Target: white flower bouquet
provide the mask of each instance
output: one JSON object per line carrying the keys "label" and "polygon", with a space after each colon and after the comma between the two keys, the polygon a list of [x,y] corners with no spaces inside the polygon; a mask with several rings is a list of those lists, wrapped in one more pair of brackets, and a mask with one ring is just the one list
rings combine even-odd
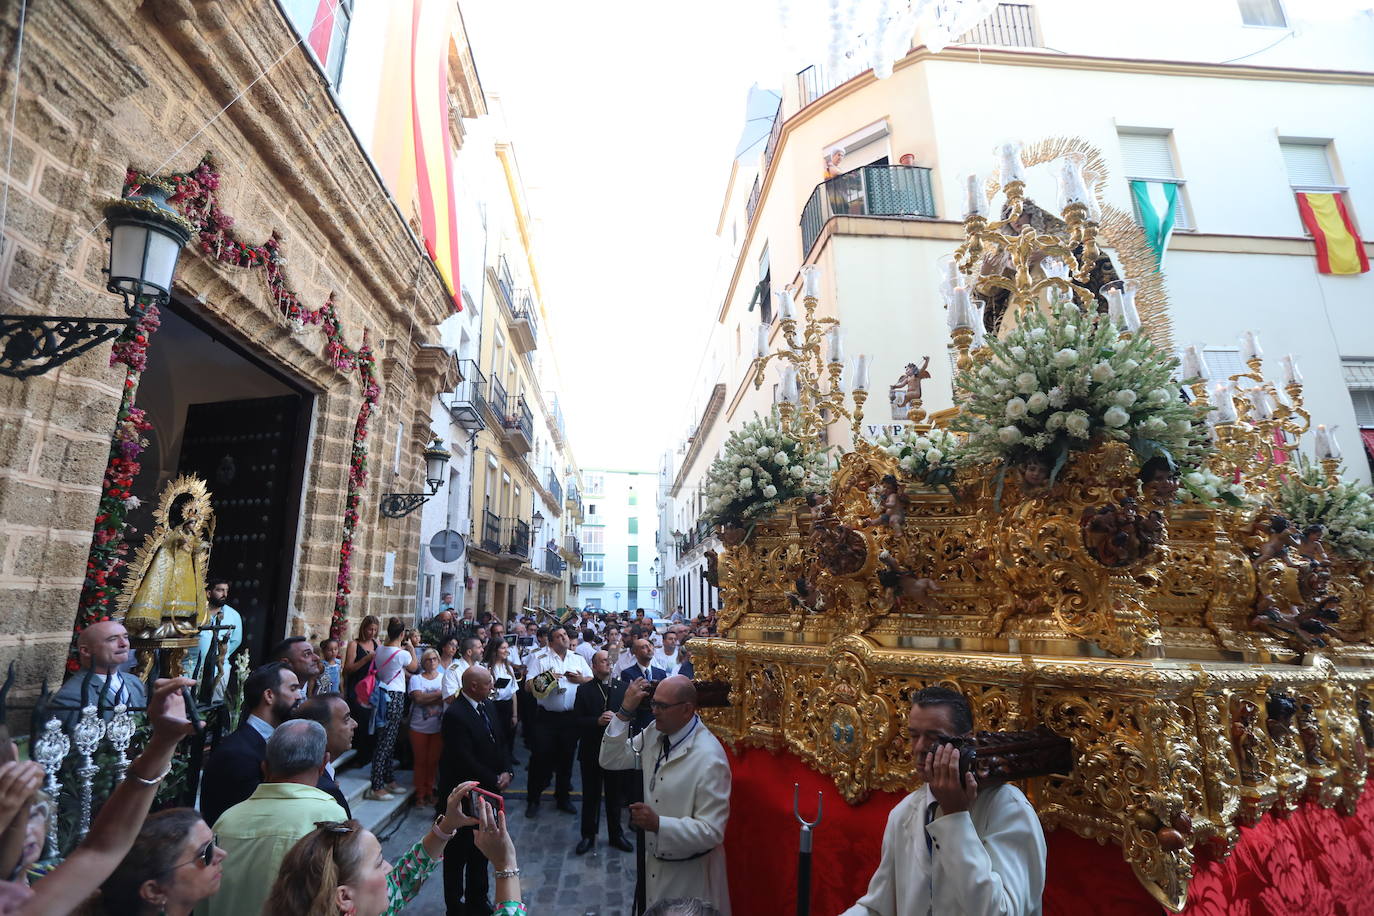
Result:
{"label": "white flower bouquet", "polygon": [[1238,481],[1228,483],[1211,471],[1205,468],[1184,468],[1179,477],[1178,497],[1180,502],[1208,506],[1222,503],[1236,508],[1255,503],[1256,499],[1248,492],[1242,482]]}
{"label": "white flower bouquet", "polygon": [[1324,540],[1336,553],[1354,560],[1374,560],[1374,492],[1362,485],[1343,479],[1334,486],[1329,486],[1320,467],[1299,455],[1296,474],[1286,477],[1281,483],[1276,494],[1277,510],[1300,530],[1318,523],[1328,528]]}
{"label": "white flower bouquet", "polygon": [[920,433],[914,427],[907,426],[901,436],[895,439],[883,433],[874,443],[889,455],[897,459],[900,471],[932,487],[944,486],[949,487],[954,477],[959,451],[963,444],[959,437],[944,428],[936,428]]}
{"label": "white flower bouquet", "polygon": [[1106,315],[1085,314],[1071,302],[1050,305],[1048,313],[1030,308],[1021,313],[1019,324],[1000,339],[988,338],[991,357],[956,375],[956,386],[969,393],[969,401],[950,426],[969,435],[960,461],[998,461],[1011,466],[1035,457],[1051,466],[1051,481],[1058,475],[1072,450],[1083,450],[1108,437],[1128,443],[1143,461],[1159,454],[1175,466],[1195,466],[1201,462],[1200,410],[1182,401],[1178,385],[1172,377],[1178,361],[1142,333],[1124,339]]}
{"label": "white flower bouquet", "polygon": [[828,471],[824,454],[782,431],[776,408],[769,416],[751,420],[729,435],[721,453],[711,465],[706,478],[706,516],[712,524],[743,524],[769,512],[788,499],[823,492],[828,484]]}

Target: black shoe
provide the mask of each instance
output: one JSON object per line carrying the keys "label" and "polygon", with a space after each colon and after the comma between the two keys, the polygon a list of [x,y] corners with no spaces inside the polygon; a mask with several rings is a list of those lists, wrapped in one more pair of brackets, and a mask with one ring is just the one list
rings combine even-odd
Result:
{"label": "black shoe", "polygon": [[496,910],[494,905],[489,899],[473,907],[465,907],[464,913],[468,916],[488,916]]}
{"label": "black shoe", "polygon": [[583,837],[578,843],[575,849],[575,853],[580,856],[585,854],[591,849],[594,844],[594,838],[590,837]]}
{"label": "black shoe", "polygon": [[579,814],[578,809],[565,799],[558,801],[556,807],[561,812],[571,814]]}
{"label": "black shoe", "polygon": [[528,818],[533,818],[537,816],[539,809],[539,802],[537,801],[532,801],[527,804],[525,815]]}
{"label": "black shoe", "polygon": [[612,847],[625,852],[633,852],[635,848],[633,844],[623,835],[619,835],[610,839],[609,843]]}

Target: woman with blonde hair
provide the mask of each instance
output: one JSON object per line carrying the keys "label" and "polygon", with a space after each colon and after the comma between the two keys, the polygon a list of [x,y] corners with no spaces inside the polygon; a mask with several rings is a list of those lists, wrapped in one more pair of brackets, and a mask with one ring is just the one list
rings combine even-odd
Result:
{"label": "woman with blonde hair", "polygon": [[420,657],[420,672],[411,676],[408,685],[412,706],[409,734],[414,758],[414,782],[417,806],[424,808],[435,804],[435,779],[442,743],[440,731],[444,709],[442,685],[444,673],[439,669],[440,655],[434,648],[425,648]]}
{"label": "woman with blonde hair", "polygon": [[518,916],[527,912],[520,900],[519,874],[514,847],[507,832],[504,812],[495,812],[485,798],[473,798],[478,817],[467,817],[461,813],[461,802],[478,783],[474,780],[457,786],[448,797],[446,810],[422,839],[393,866],[384,859],[379,839],[355,820],[321,823],[293,846],[283,860],[261,916],[396,916],[414,898],[442,858],[445,845],[460,828],[476,826],[474,841],[495,868],[498,916]]}

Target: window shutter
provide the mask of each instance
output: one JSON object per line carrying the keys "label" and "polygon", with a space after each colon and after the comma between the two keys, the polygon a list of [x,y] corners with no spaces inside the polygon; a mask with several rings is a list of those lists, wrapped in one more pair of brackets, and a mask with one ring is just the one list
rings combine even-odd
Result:
{"label": "window shutter", "polygon": [[1132,178],[1177,179],[1177,175],[1170,147],[1168,134],[1120,131],[1119,138],[1123,159],[1125,177]]}
{"label": "window shutter", "polygon": [[1281,142],[1280,146],[1291,185],[1297,187],[1331,187],[1335,185],[1326,143]]}
{"label": "window shutter", "polygon": [[1206,348],[1203,352],[1203,358],[1209,381],[1227,381],[1232,376],[1250,371],[1241,358],[1238,348]]}
{"label": "window shutter", "polygon": [[1357,424],[1361,429],[1374,428],[1374,390],[1352,390],[1350,393],[1355,412]]}

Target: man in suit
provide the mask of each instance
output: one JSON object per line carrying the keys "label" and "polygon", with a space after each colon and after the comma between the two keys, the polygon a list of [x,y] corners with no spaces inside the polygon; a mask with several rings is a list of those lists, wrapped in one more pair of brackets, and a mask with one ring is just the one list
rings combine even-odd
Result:
{"label": "man in suit", "polygon": [[583,855],[593,847],[598,829],[601,797],[604,791],[609,843],[621,851],[633,851],[633,847],[623,834],[620,817],[625,771],[605,770],[600,766],[599,759],[602,735],[622,700],[626,685],[611,678],[609,657],[605,651],[596,651],[591,658],[592,681],[578,686],[573,711],[579,733],[579,760],[583,796],[581,816],[581,838],[576,848],[576,854]]}
{"label": "man in suit", "polygon": [[327,735],[329,760],[324,766],[316,787],[334,797],[350,819],[352,814],[346,798],[337,783],[334,761],[351,748],[357,724],[344,697],[337,693],[322,693],[303,702],[295,712],[294,718],[315,721],[324,727]]}
{"label": "man in suit", "polygon": [[226,810],[251,796],[263,779],[262,765],[266,757],[266,742],[276,727],[287,719],[299,701],[300,683],[289,667],[279,661],[256,668],[245,681],[242,720],[238,728],[222,740],[209,757],[201,781],[201,813],[207,824],[214,824]]}
{"label": "man in suit", "polygon": [[[621,672],[620,679],[623,686],[627,686],[636,680],[643,679],[651,683],[661,681],[669,676],[667,672],[653,663],[655,648],[646,636],[637,636],[632,643],[631,647],[635,662]],[[640,708],[631,723],[635,731],[641,731],[651,723],[652,717],[647,707]]]}
{"label": "man in suit", "polygon": [[108,620],[92,624],[84,629],[78,638],[78,653],[81,667],[62,686],[50,701],[50,709],[70,729],[80,717],[81,710],[85,705],[98,706],[103,720],[111,718],[114,706],[121,703],[129,707],[141,709],[146,706],[146,687],[131,673],[119,671],[129,660],[129,635],[120,621]]}
{"label": "man in suit", "polygon": [[[444,714],[441,725],[443,749],[439,765],[438,784],[439,812],[443,811],[443,802],[454,788],[465,781],[477,780],[481,789],[499,794],[510,784],[512,774],[504,737],[504,726],[489,698],[493,684],[490,672],[479,664],[464,670],[461,690]],[[495,908],[488,898],[487,860],[474,843],[474,827],[460,828],[445,848],[443,868],[446,905],[449,916],[489,916]]]}

